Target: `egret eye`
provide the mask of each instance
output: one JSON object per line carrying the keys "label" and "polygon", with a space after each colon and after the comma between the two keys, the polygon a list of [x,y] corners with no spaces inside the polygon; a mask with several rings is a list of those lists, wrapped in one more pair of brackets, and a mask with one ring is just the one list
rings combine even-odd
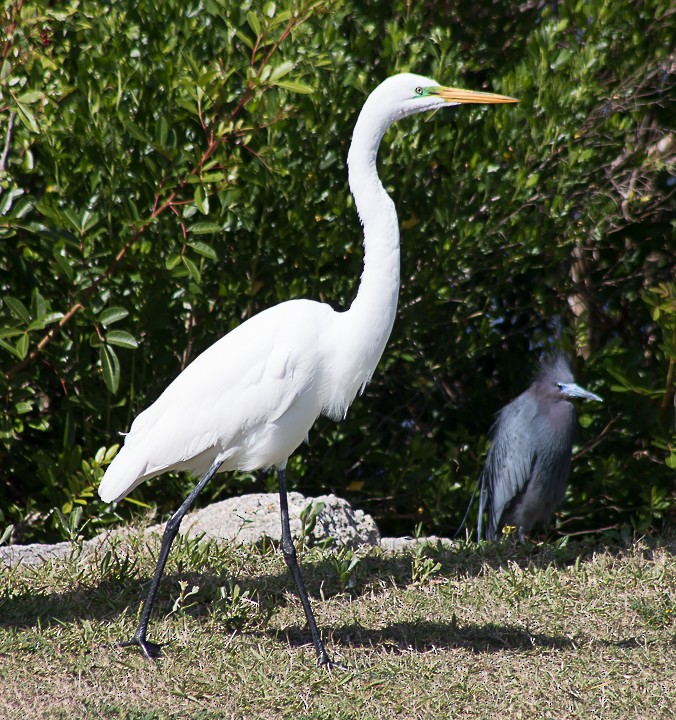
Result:
{"label": "egret eye", "polygon": [[424,93],[423,88],[419,86],[415,88],[415,93],[418,95],[423,95]]}
{"label": "egret eye", "polygon": [[563,390],[563,384],[561,383],[556,383],[556,386],[559,391]]}

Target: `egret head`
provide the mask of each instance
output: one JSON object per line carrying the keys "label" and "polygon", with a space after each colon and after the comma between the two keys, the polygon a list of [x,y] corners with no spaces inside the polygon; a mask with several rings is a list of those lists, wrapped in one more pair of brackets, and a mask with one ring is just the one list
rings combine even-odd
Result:
{"label": "egret head", "polygon": [[520,102],[516,99],[506,96],[442,86],[434,80],[423,76],[409,73],[404,73],[387,78],[371,95],[369,100],[384,110],[391,109],[392,115],[400,118],[428,110],[462,104],[490,104],[513,103]]}

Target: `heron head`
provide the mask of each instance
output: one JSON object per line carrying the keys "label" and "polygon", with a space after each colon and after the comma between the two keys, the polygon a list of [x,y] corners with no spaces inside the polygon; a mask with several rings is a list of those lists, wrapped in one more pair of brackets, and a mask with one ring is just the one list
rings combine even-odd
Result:
{"label": "heron head", "polygon": [[539,393],[559,401],[564,400],[568,401],[577,398],[602,402],[602,398],[576,384],[572,372],[569,361],[565,354],[560,352],[542,359],[536,379],[536,384],[539,388]]}
{"label": "heron head", "polygon": [[581,398],[581,399],[592,400],[602,402],[602,398],[599,396],[581,387],[573,382],[557,382],[556,387],[561,396],[566,399]]}

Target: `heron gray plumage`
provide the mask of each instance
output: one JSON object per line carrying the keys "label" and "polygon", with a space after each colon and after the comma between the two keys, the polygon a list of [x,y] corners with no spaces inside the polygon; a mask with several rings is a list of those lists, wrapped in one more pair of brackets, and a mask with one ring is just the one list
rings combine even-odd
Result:
{"label": "heron gray plumage", "polygon": [[600,397],[575,384],[569,362],[564,354],[559,353],[543,359],[533,382],[528,389],[499,411],[491,431],[492,442],[480,480],[481,486],[477,532],[478,540],[482,539],[484,510],[487,515],[486,539],[493,540],[500,538],[504,525],[516,526],[521,542],[535,524],[549,522],[552,513],[563,501],[567,484],[577,421],[575,408],[570,400],[574,398],[602,401]]}

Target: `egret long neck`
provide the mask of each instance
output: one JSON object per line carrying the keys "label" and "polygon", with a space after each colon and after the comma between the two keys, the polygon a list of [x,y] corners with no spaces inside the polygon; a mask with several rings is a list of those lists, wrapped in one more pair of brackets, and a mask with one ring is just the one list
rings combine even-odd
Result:
{"label": "egret long neck", "polygon": [[368,353],[372,371],[380,358],[391,331],[395,316],[400,282],[400,257],[398,220],[394,204],[383,187],[377,173],[377,152],[381,139],[392,120],[378,116],[373,107],[366,104],[356,124],[348,157],[349,183],[364,231],[364,267],[357,295],[348,311],[354,332],[360,334]]}

